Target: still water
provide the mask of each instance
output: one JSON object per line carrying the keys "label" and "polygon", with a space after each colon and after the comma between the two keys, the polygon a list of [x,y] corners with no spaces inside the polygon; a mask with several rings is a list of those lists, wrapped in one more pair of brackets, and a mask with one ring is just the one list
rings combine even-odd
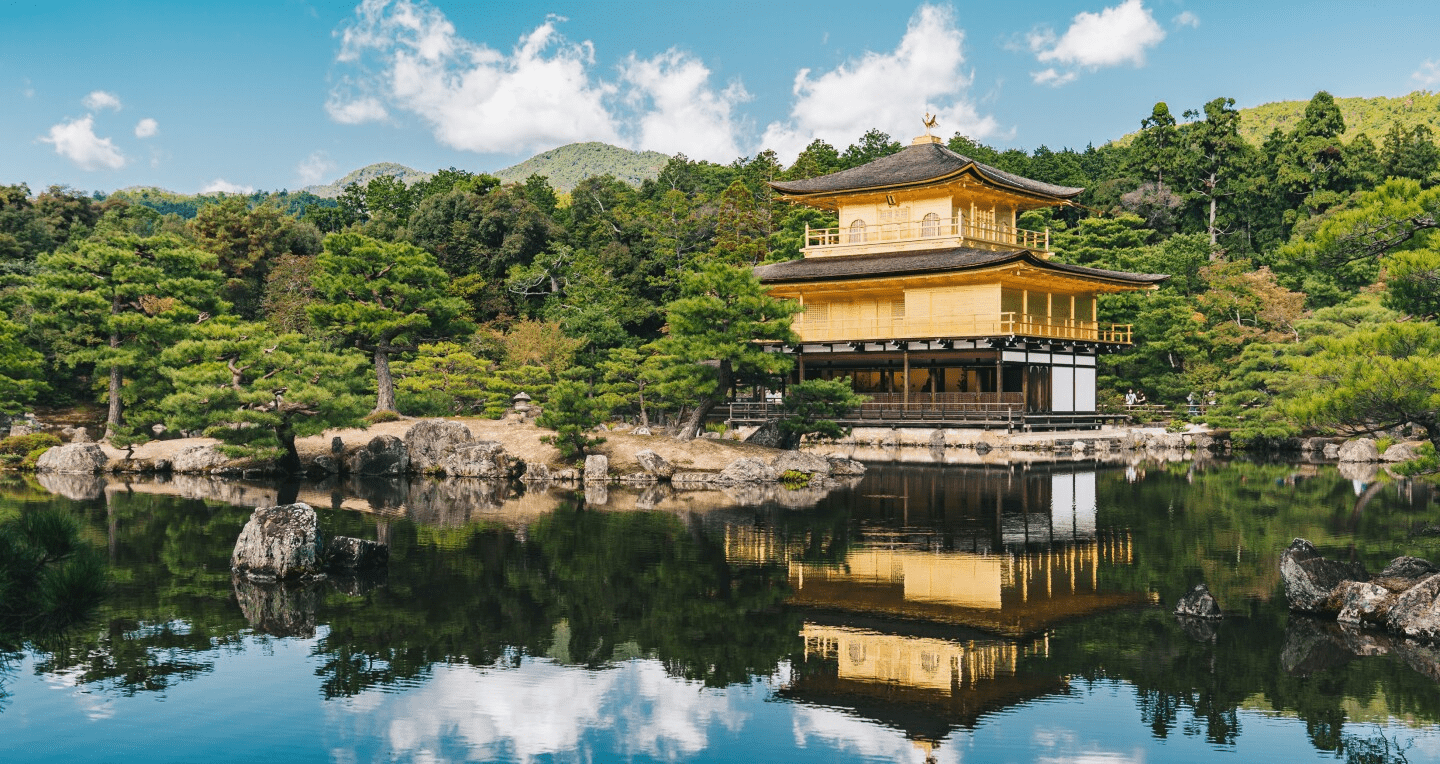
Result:
{"label": "still water", "polygon": [[[251,507],[274,487],[234,483],[49,485],[16,479],[0,486],[0,522],[47,505],[73,513],[109,560],[114,591],[91,625],[0,658],[0,761],[333,761],[739,761],[894,762],[1440,761],[1440,652],[1287,614],[1277,571],[1278,554],[1296,535],[1376,571],[1398,553],[1440,559],[1440,501],[1426,484],[1351,480],[1319,464],[1179,463],[1165,465],[875,466],[858,484],[823,495],[688,495],[611,489],[608,495],[518,493],[515,487],[426,483],[303,487],[300,497],[317,505],[325,533],[384,539],[392,547],[388,575],[277,591],[231,581],[227,558]],[[1227,611],[1220,623],[1181,623],[1169,611],[1181,593],[1203,580]]]}

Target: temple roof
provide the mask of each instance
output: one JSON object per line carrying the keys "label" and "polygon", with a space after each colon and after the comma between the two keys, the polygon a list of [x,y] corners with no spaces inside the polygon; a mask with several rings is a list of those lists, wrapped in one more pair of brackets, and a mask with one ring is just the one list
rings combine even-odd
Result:
{"label": "temple roof", "polygon": [[982,178],[999,186],[1041,196],[1068,199],[1081,193],[1085,189],[1060,186],[1025,178],[975,161],[936,143],[922,143],[860,166],[822,176],[796,181],[770,182],[771,187],[782,193],[793,195],[809,195],[864,190],[876,190],[914,185],[940,180],[958,174],[970,167]]}
{"label": "temple roof", "polygon": [[806,258],[756,267],[754,273],[765,284],[836,280],[850,278],[884,277],[977,269],[1013,263],[1022,263],[1045,270],[1136,286],[1149,286],[1168,279],[1166,274],[1141,274],[1077,266],[1044,259],[1029,250],[1000,251],[969,248],[952,248],[887,254]]}

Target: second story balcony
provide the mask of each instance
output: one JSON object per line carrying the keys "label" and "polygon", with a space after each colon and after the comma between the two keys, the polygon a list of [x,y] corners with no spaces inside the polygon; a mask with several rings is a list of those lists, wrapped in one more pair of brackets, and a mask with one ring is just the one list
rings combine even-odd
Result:
{"label": "second story balcony", "polygon": [[873,224],[858,221],[846,227],[812,229],[807,226],[804,251],[805,257],[818,257],[959,247],[990,249],[1025,249],[1046,254],[1050,251],[1049,231],[1035,231],[1018,228],[1005,223],[971,219],[961,216],[942,218],[932,213],[919,220]]}
{"label": "second story balcony", "polygon": [[1097,322],[1003,312],[987,314],[921,317],[887,316],[844,318],[833,316],[825,318],[805,313],[798,315],[793,327],[803,342],[874,342],[894,340],[946,339],[969,339],[999,337],[1020,337],[1097,342],[1121,345],[1133,344],[1133,327],[1129,324],[1102,324]]}

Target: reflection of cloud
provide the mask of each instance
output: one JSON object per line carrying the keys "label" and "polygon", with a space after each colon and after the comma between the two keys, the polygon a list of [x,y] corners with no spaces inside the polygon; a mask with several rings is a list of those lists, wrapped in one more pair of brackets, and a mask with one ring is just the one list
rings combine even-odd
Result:
{"label": "reflection of cloud", "polygon": [[[902,732],[828,708],[801,707],[796,710],[793,722],[795,740],[797,747],[808,747],[814,742],[826,745],[838,751],[851,752],[868,760],[921,763],[926,759],[925,751],[907,738]],[[942,743],[931,752],[937,762],[956,762],[960,760],[958,750]]]}
{"label": "reflection of cloud", "polygon": [[[632,756],[672,759],[691,757],[707,748],[710,728],[717,724],[731,731],[738,730],[746,716],[735,708],[738,693],[707,690],[700,684],[670,677],[657,661],[632,661],[606,671],[595,671],[538,660],[528,660],[515,669],[484,669],[455,665],[437,666],[422,687],[398,696],[375,690],[344,701],[344,708],[359,724],[372,723],[388,740],[391,758],[414,760],[442,760],[441,752],[460,744],[467,750],[466,758],[486,760],[508,758],[525,761],[571,753],[586,761],[593,758],[587,733],[602,731],[614,735],[616,748]],[[332,760],[343,761],[352,753],[332,752]]]}
{"label": "reflection of cloud", "polygon": [[93,721],[112,718],[115,714],[113,699],[89,690],[85,682],[85,671],[81,667],[56,671],[52,671],[44,673],[44,681],[53,689],[70,692],[76,703],[89,719]]}
{"label": "reflection of cloud", "polygon": [[1037,729],[1034,736],[1035,748],[1047,752],[1036,757],[1037,764],[1141,764],[1146,760],[1142,751],[1127,753],[1093,750],[1084,751],[1076,750],[1087,745],[1075,731],[1059,729]]}

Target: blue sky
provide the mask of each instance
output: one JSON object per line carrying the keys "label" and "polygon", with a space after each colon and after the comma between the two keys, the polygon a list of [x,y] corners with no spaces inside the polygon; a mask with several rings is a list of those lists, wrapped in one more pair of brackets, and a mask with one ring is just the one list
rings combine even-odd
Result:
{"label": "blue sky", "polygon": [[179,191],[299,188],[381,160],[421,168],[499,169],[547,148],[588,139],[724,162],[769,146],[787,159],[816,136],[843,148],[873,125],[904,141],[921,131],[920,114],[938,112],[941,135],[961,131],[998,146],[1076,146],[1107,141],[1134,129],[1158,99],[1181,111],[1223,94],[1242,106],[1308,97],[1321,88],[1340,96],[1391,96],[1440,87],[1440,47],[1433,4],[1420,3],[1269,2],[1232,3],[1170,0],[1092,0],[1021,3],[827,3],[519,2],[257,0],[231,4],[139,0],[124,3],[0,2],[0,183],[65,184],[88,190],[153,185]]}

